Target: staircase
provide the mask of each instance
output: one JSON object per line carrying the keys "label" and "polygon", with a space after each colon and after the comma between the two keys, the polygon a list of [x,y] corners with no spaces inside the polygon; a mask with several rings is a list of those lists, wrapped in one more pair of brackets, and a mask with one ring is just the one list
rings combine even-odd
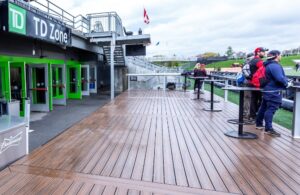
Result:
{"label": "staircase", "polygon": [[[117,66],[125,66],[125,62],[124,51],[122,45],[117,45],[115,46],[114,57],[114,65]],[[104,53],[107,59],[108,65],[110,66],[111,61],[110,57],[111,47],[109,46],[103,46]]]}
{"label": "staircase", "polygon": [[146,60],[139,57],[126,57],[126,64],[129,68],[129,73],[173,73],[178,72],[178,69],[176,68],[169,68],[167,67],[154,64]]}

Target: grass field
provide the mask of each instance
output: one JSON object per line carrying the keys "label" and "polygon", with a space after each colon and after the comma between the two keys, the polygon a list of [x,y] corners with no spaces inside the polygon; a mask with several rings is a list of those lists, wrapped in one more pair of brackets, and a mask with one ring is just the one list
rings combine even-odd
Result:
{"label": "grass field", "polygon": [[[300,55],[296,56],[294,56],[282,57],[281,63],[284,67],[286,75],[295,76],[300,76],[300,71],[296,72],[295,67],[295,63],[292,61],[295,59],[299,59],[300,61]],[[245,61],[243,60],[226,60],[228,61],[223,61],[215,63],[209,64],[205,67],[210,68],[215,68],[215,69],[219,68],[223,68],[232,67],[230,66],[234,63],[242,63]],[[193,70],[194,66],[195,65],[191,65],[188,69],[189,70]]]}
{"label": "grass field", "polygon": [[[244,60],[229,60],[225,61],[214,63],[207,65],[207,67],[211,68],[228,67],[232,67],[230,66],[234,63],[243,63]],[[298,59],[300,60],[300,55],[294,55],[296,56],[292,56],[282,57],[281,62],[282,65],[286,67],[295,67],[295,62],[294,64],[293,60]]]}
{"label": "grass field", "polygon": [[300,76],[300,71],[296,71],[294,67],[284,67],[285,73],[286,75],[291,76]]}
{"label": "grass field", "polygon": [[[292,129],[292,122],[293,116],[292,112],[283,109],[279,109],[276,113],[274,117],[274,122],[290,130]],[[228,93],[228,101],[233,102],[231,103],[239,104],[239,97],[237,93],[234,93],[230,91]],[[216,87],[214,89],[214,93],[219,96],[224,98],[224,90]],[[209,84],[205,84],[205,90],[210,91],[210,86]]]}

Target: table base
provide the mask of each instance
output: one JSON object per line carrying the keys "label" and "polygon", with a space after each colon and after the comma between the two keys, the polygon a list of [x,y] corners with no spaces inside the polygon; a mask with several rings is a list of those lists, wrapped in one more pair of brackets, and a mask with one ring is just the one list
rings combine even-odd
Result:
{"label": "table base", "polygon": [[256,134],[247,132],[243,132],[242,134],[239,134],[238,131],[230,131],[224,134],[227,135],[225,136],[241,139],[257,139],[258,137]]}
{"label": "table base", "polygon": [[204,100],[204,98],[198,98],[200,99],[196,98],[191,99],[194,100]]}
{"label": "table base", "polygon": [[[203,102],[211,103],[211,100],[206,100]],[[215,103],[220,103],[220,101],[216,100],[212,101]]]}
{"label": "table base", "polygon": [[221,112],[223,110],[219,109],[212,109],[208,108],[210,109],[206,108],[203,108],[204,111],[217,112]]}
{"label": "table base", "polygon": [[228,123],[237,125],[241,124],[239,125],[255,125],[256,124],[255,120],[252,120],[244,119],[243,122],[240,122],[239,119],[231,119],[227,120]]}

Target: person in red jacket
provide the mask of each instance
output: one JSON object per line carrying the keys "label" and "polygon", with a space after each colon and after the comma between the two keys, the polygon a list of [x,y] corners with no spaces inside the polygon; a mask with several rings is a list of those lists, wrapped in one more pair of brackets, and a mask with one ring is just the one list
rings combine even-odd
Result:
{"label": "person in red jacket", "polygon": [[[255,49],[254,54],[255,55],[253,59],[249,62],[250,66],[250,76],[251,80],[250,83],[252,82],[252,78],[256,71],[262,66],[263,66],[263,58],[264,58],[266,54],[265,52],[269,50],[268,49],[261,47],[259,47]],[[252,91],[251,94],[250,110],[250,114],[249,115],[250,119],[256,119],[256,115],[260,106],[262,99],[262,93],[258,91]]]}

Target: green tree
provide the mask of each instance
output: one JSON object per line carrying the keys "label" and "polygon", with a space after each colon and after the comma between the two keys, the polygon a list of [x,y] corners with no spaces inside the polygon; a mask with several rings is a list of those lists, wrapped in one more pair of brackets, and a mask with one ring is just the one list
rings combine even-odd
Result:
{"label": "green tree", "polygon": [[228,58],[232,58],[233,54],[233,50],[231,46],[230,45],[227,49],[226,54]]}

